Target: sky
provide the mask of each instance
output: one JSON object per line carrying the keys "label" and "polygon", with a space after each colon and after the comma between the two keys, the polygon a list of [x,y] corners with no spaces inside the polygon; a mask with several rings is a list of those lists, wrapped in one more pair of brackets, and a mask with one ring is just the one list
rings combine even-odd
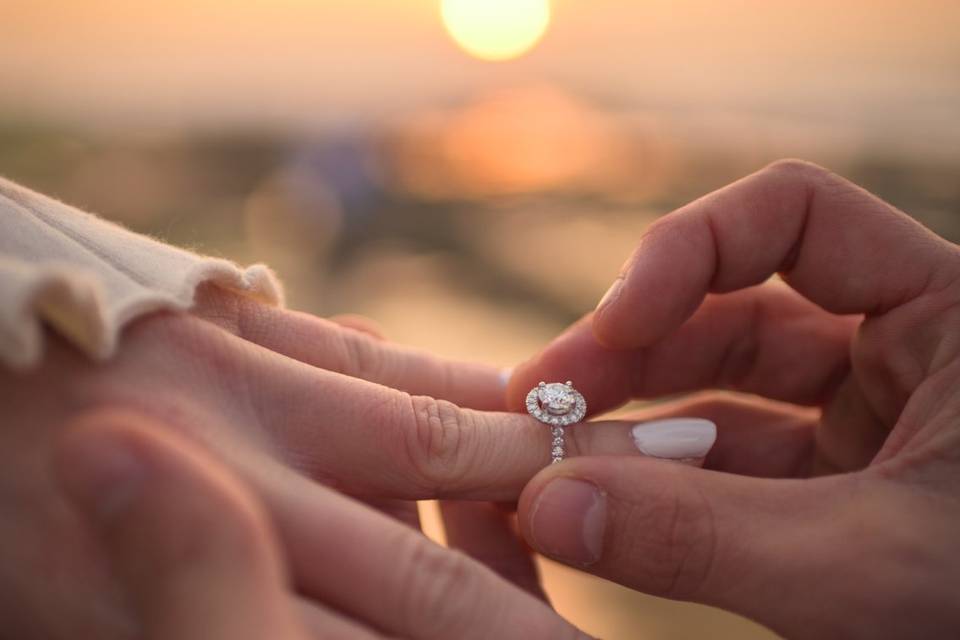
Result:
{"label": "sky", "polygon": [[547,35],[530,53],[514,61],[492,63],[469,57],[444,31],[438,3],[428,0],[170,0],[160,3],[135,0],[0,0],[0,117],[42,119],[100,126],[210,127],[236,124],[288,128],[363,126],[462,101],[505,87],[547,83],[610,110],[653,110],[697,118],[733,113],[833,122],[945,146],[942,137],[960,142],[960,37],[960,3],[943,0],[724,0],[556,0]]}

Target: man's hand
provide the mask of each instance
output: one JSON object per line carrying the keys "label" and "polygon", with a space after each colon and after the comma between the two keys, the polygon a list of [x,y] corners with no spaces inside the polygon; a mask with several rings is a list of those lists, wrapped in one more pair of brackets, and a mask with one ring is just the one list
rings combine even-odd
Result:
{"label": "man's hand", "polygon": [[[840,177],[806,163],[783,161],[676,211],[652,226],[596,311],[515,372],[508,391],[513,405],[520,406],[523,392],[540,379],[575,379],[593,409],[611,409],[627,400],[714,389],[732,390],[747,395],[699,394],[652,408],[644,417],[703,416],[718,423],[718,438],[703,470],[641,458],[576,458],[542,471],[525,490],[520,503],[520,523],[533,547],[597,574],[650,593],[713,604],[751,617],[792,638],[955,637],[960,631],[960,557],[956,552],[960,527],[960,252],[900,212]],[[790,288],[767,279],[778,273]]]}

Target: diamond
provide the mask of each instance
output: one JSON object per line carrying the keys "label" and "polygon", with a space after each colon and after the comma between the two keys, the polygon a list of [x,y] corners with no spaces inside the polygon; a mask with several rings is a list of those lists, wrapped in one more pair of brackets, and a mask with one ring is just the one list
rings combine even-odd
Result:
{"label": "diamond", "polygon": [[542,407],[549,413],[555,415],[560,415],[568,413],[575,405],[577,400],[575,392],[565,384],[561,383],[551,383],[538,388],[537,395]]}
{"label": "diamond", "polygon": [[563,456],[564,452],[563,448],[559,446],[555,446],[552,450],[552,455],[555,457],[559,457]]}

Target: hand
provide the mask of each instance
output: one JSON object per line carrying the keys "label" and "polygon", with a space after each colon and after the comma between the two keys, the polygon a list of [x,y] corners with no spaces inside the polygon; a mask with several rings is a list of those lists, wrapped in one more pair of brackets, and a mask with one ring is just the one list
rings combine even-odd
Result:
{"label": "hand", "polygon": [[[351,572],[352,560],[342,552],[350,534],[335,545],[324,543],[316,533],[329,525],[325,508],[334,488],[410,518],[411,511],[396,501],[433,497],[515,501],[524,485],[548,460],[549,431],[528,416],[465,410],[451,403],[493,410],[503,403],[502,384],[494,368],[444,361],[308,315],[270,307],[208,287],[192,313],[160,313],[139,319],[124,333],[117,356],[105,364],[92,364],[52,336],[42,368],[26,375],[0,371],[0,508],[0,615],[7,633],[17,638],[128,637],[129,613],[91,538],[62,499],[49,473],[53,448],[65,425],[77,419],[138,424],[146,421],[197,445],[247,483],[266,508],[290,567],[296,590],[309,600],[330,600],[329,571]],[[516,543],[503,537],[493,550],[470,537],[458,536],[468,554],[488,559],[491,553],[517,559]],[[441,584],[457,566],[438,562],[425,567],[416,577],[432,575]],[[400,545],[393,562],[406,567],[416,559],[416,547]],[[469,590],[455,590],[444,606],[469,606]],[[482,509],[450,524],[464,530],[484,514]],[[487,519],[493,530],[509,533],[503,522]],[[581,442],[583,452],[594,451],[592,439]],[[416,636],[412,629],[392,632]]]}
{"label": "hand", "polygon": [[[519,522],[533,547],[599,575],[650,593],[711,604],[747,615],[792,638],[954,637],[960,628],[960,558],[955,550],[960,531],[960,251],[866,191],[816,166],[783,161],[691,204],[653,224],[598,309],[516,372],[509,388],[513,405],[533,380],[574,378],[593,408],[608,409],[628,400],[710,389],[732,390],[751,395],[710,394],[675,400],[651,409],[646,416],[693,415],[713,419],[719,435],[703,470],[638,458],[577,458],[543,471],[523,491]],[[767,281],[777,273],[788,285]]]}
{"label": "hand", "polygon": [[104,554],[133,606],[135,636],[159,640],[228,640],[336,638],[364,640],[382,637],[381,630],[411,638],[584,638],[541,602],[497,578],[492,572],[434,544],[409,528],[330,491],[322,493],[313,508],[325,521],[311,533],[318,543],[339,559],[315,558],[321,569],[316,584],[326,595],[311,602],[296,596],[288,584],[281,552],[262,505],[220,464],[160,424],[83,420],[71,427],[58,448],[55,465],[60,483],[94,533],[95,546]]}

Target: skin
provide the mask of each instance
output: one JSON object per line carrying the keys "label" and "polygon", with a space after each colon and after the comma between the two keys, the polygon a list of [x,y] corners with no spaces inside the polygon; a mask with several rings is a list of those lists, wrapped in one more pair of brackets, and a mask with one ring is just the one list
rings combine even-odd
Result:
{"label": "skin", "polygon": [[[960,251],[881,200],[824,169],[798,161],[782,161],[661,218],[650,228],[597,309],[516,371],[509,387],[510,404],[519,406],[524,390],[540,379],[573,379],[595,409],[613,408],[629,399],[691,394],[660,403],[644,416],[699,415],[716,421],[719,436],[703,470],[639,457],[582,457],[544,470],[524,489],[519,508],[520,527],[531,546],[593,573],[652,594],[710,604],[744,614],[791,638],[954,638],[960,628],[960,557],[955,551],[960,527]],[[586,485],[599,498],[589,517],[574,490]],[[598,548],[588,555],[581,544],[588,519]]]}
{"label": "skin", "polygon": [[[29,373],[0,372],[0,457],[0,612],[5,634],[16,638],[245,637],[239,632],[275,622],[292,637],[519,638],[583,638],[544,603],[528,552],[513,532],[509,517],[483,501],[515,500],[528,479],[549,460],[549,432],[528,416],[494,412],[503,405],[502,381],[494,368],[446,361],[384,342],[368,324],[353,318],[336,323],[271,307],[210,287],[190,313],[159,313],[139,319],[124,333],[118,354],[107,363],[92,363],[50,334],[42,367]],[[93,491],[126,506],[104,524],[84,487],[113,449],[126,450],[140,469],[138,483],[120,479],[102,486],[137,491],[136,496]],[[428,498],[471,499],[444,508],[449,531],[460,551],[446,551],[420,534],[410,500]],[[612,423],[578,444],[584,452],[618,443],[619,452],[629,451],[625,425]],[[237,586],[216,597],[205,589],[220,584]],[[253,575],[263,584],[244,586]],[[199,625],[188,633],[188,617]]]}

